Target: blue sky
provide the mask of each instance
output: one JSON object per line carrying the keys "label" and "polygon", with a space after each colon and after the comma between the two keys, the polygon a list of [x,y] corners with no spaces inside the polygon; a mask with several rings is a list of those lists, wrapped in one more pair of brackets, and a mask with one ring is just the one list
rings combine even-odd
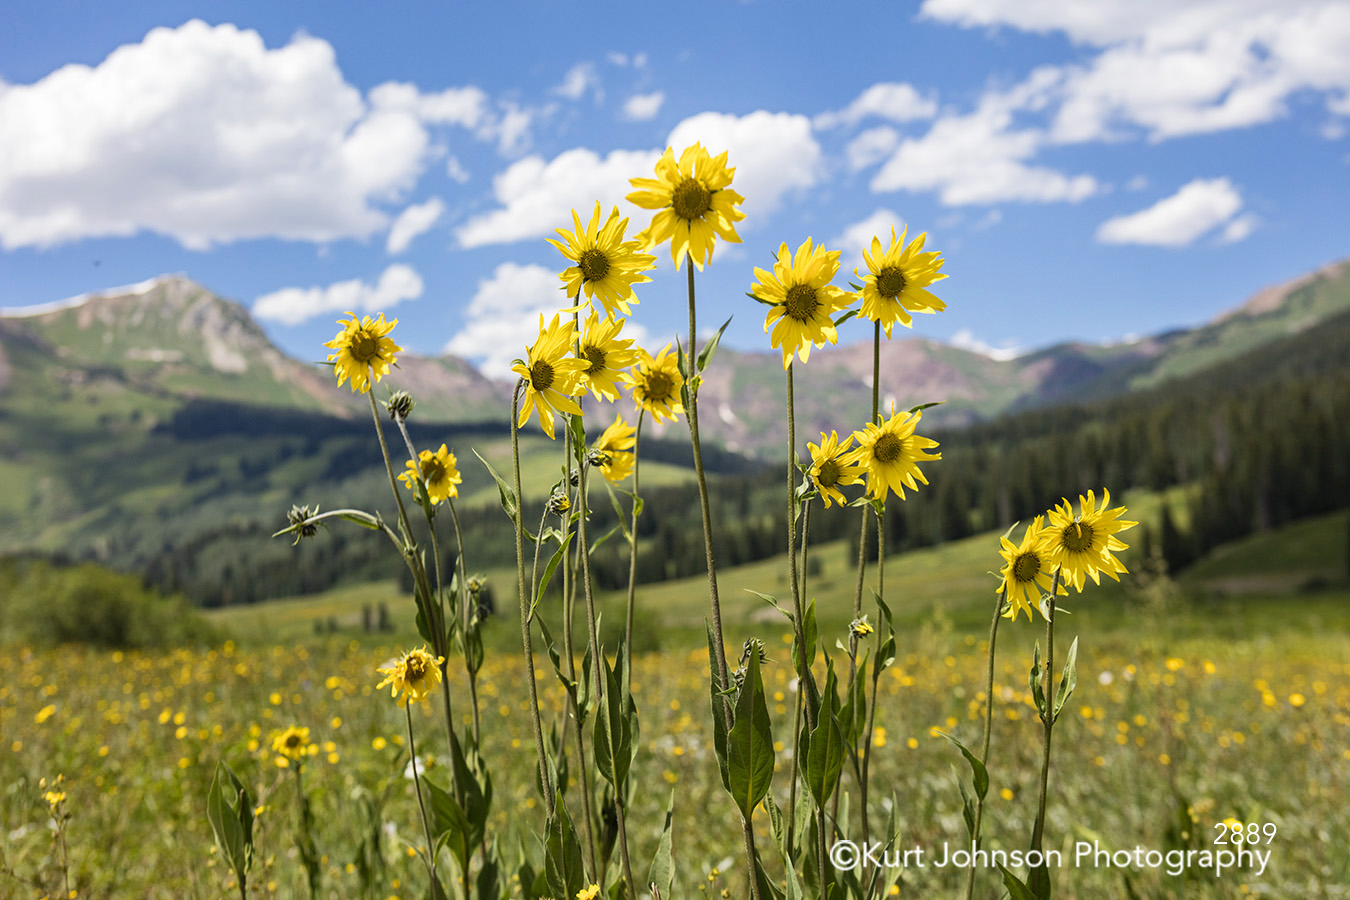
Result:
{"label": "blue sky", "polygon": [[[317,359],[346,309],[398,316],[403,346],[429,355],[451,349],[499,375],[532,337],[538,312],[563,304],[555,273],[565,261],[544,239],[599,201],[632,216],[630,236],[651,216],[624,203],[628,177],[646,176],[660,150],[699,140],[738,168],[733,186],[746,197],[740,245],[722,244],[698,283],[703,324],[736,316],[726,341],[743,349],[768,349],[761,308],[743,295],[781,242],[823,241],[853,268],[871,234],[904,223],[946,255],[945,314],[917,319],[914,333],[984,349],[1032,348],[1068,339],[1099,341],[1202,322],[1261,288],[1350,255],[1350,6],[1328,0],[1102,0],[1090,4],[999,0],[932,0],[897,4],[691,3],[678,7],[611,3],[394,4],[99,4],[72,14],[63,4],[11,2],[0,42],[0,307],[24,307],[178,271],[251,308],[276,342],[297,357]],[[664,252],[629,326],[655,349],[683,328],[684,283]],[[862,325],[841,331],[841,343],[864,338]]]}

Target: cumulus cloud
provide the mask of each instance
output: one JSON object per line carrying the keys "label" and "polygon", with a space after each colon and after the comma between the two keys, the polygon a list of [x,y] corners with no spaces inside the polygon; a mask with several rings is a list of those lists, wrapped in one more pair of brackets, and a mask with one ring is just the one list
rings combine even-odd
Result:
{"label": "cumulus cloud", "polygon": [[526,347],[537,337],[539,316],[543,315],[549,321],[565,302],[557,272],[540,265],[507,262],[499,265],[488,278],[481,280],[465,311],[465,325],[444,347],[444,352],[473,360],[487,376],[501,378],[510,376],[511,359],[526,357]]}
{"label": "cumulus cloud", "polygon": [[432,228],[445,211],[445,202],[438,197],[434,197],[424,203],[407,207],[398,217],[391,228],[387,241],[386,249],[389,254],[399,254],[405,251],[414,239]]}
{"label": "cumulus cloud", "polygon": [[477,87],[450,88],[436,93],[422,93],[413,83],[387,82],[372,89],[369,95],[370,104],[376,109],[410,112],[424,122],[458,125],[471,130],[485,126],[491,118],[487,95]]}
{"label": "cumulus cloud", "polygon": [[712,153],[728,150],[728,164],[736,169],[732,187],[746,199],[742,209],[757,215],[764,215],[777,209],[788,193],[813,186],[822,177],[822,150],[812,134],[811,122],[804,116],[786,113],[772,113],[761,110],[743,116],[706,112],[685,119],[672,130],[666,142],[677,151],[699,140]]}
{"label": "cumulus cloud", "polygon": [[900,133],[886,125],[866,130],[857,135],[846,147],[846,155],[850,170],[855,171],[877,164],[891,155],[899,144]]}
{"label": "cumulus cloud", "polygon": [[578,63],[567,72],[562,82],[553,88],[553,92],[570,100],[578,100],[589,90],[599,93],[601,88],[599,77],[593,64],[589,63]]}
{"label": "cumulus cloud", "polygon": [[538,156],[530,156],[516,162],[494,178],[494,195],[502,207],[471,219],[455,232],[461,246],[472,247],[523,240],[552,235],[555,228],[570,224],[572,209],[588,216],[598,198],[607,210],[618,204],[626,215],[637,210],[621,199],[632,190],[628,178],[652,170],[659,155],[656,151],[614,151],[603,157],[584,147],[566,151],[549,162]]}
{"label": "cumulus cloud", "polygon": [[664,102],[665,93],[658,91],[653,93],[632,95],[625,103],[623,109],[623,118],[633,121],[643,121],[655,118]]}
{"label": "cumulus cloud", "polygon": [[413,268],[404,264],[394,264],[386,268],[375,285],[356,279],[335,283],[326,287],[288,287],[259,297],[255,300],[252,311],[255,318],[279,322],[285,325],[294,325],[324,313],[345,312],[364,313],[387,312],[398,303],[419,298],[425,289],[421,277]]}
{"label": "cumulus cloud", "polygon": [[880,118],[899,123],[919,119],[933,118],[937,111],[937,104],[933,99],[924,97],[911,85],[904,83],[877,83],[866,89],[844,109],[820,114],[814,118],[815,127],[823,130],[842,125],[852,126],[869,117]]}
{"label": "cumulus cloud", "polygon": [[884,248],[888,246],[892,226],[898,238],[905,226],[905,222],[895,211],[885,208],[879,208],[865,218],[846,226],[838,236],[831,238],[827,245],[828,249],[841,251],[841,271],[852,273],[853,268],[862,268],[864,264],[863,251],[870,248],[872,239],[880,236]]}
{"label": "cumulus cloud", "polygon": [[1174,194],[1138,212],[1110,219],[1100,225],[1096,233],[1098,242],[1110,244],[1135,244],[1176,247],[1189,245],[1213,229],[1229,223],[1225,236],[1235,241],[1247,237],[1256,221],[1247,217],[1233,220],[1243,205],[1241,195],[1227,178],[1193,180]]}
{"label": "cumulus cloud", "polygon": [[1016,114],[1043,107],[1061,79],[1059,73],[1045,68],[1011,90],[986,92],[973,111],[963,114],[952,113],[940,117],[923,137],[904,140],[871,181],[872,191],[936,191],[942,204],[952,206],[990,204],[1006,201],[1031,202],[1077,202],[1097,192],[1100,186],[1092,175],[1068,175],[1031,162],[1048,141],[1041,129],[1017,127]]}
{"label": "cumulus cloud", "polygon": [[82,238],[159,231],[192,248],[262,236],[318,241],[370,234],[384,227],[388,218],[378,205],[408,188],[423,170],[429,137],[415,114],[403,109],[366,106],[359,91],[344,81],[328,42],[301,34],[282,48],[268,49],[257,32],[193,21],[175,29],[155,28],[139,43],[121,46],[97,66],[67,65],[31,85],[0,85],[0,242],[4,247],[47,246]]}

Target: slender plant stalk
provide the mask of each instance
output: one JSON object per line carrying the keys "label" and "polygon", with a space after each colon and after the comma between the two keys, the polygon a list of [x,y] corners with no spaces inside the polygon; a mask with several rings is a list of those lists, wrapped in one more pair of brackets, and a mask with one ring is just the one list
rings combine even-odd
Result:
{"label": "slender plant stalk", "polygon": [[1055,695],[1055,688],[1053,680],[1054,666],[1054,614],[1056,606],[1056,596],[1061,580],[1061,570],[1057,567],[1052,580],[1052,588],[1046,604],[1046,656],[1043,682],[1050,690],[1043,690],[1045,697],[1045,714],[1043,718],[1043,755],[1040,776],[1038,805],[1030,849],[1037,852],[1042,849],[1048,790],[1048,777],[1051,755],[1051,745],[1054,722],[1053,710]]}
{"label": "slender plant stalk", "polygon": [[468,574],[461,523],[452,497],[446,500],[451,514],[458,551],[459,589],[462,602],[461,607],[461,626],[464,639],[466,659],[466,673],[468,678],[472,711],[472,723],[475,747],[481,746],[480,720],[477,691],[477,671],[467,666],[468,640],[468,630],[477,611],[471,605],[473,601],[468,588]]}
{"label": "slender plant stalk", "polygon": [[513,394],[511,432],[516,513],[515,518],[518,589],[522,636],[522,646],[527,672],[528,692],[538,760],[540,782],[544,787],[546,811],[550,818],[555,814],[556,800],[555,796],[556,788],[549,773],[540,717],[530,623],[530,601],[526,594],[523,541],[521,472],[520,467],[518,418],[520,392],[525,383],[523,379],[518,381]]}
{"label": "slender plant stalk", "polygon": [[[986,689],[986,707],[980,760],[987,770],[992,729],[992,715],[994,700],[995,657],[996,637],[1006,596],[1006,587],[998,592],[994,608],[990,627]],[[977,795],[972,839],[977,848],[980,841],[983,809],[985,799],[983,795]],[[973,866],[968,869],[966,892],[966,900],[972,900],[975,872]]]}
{"label": "slender plant stalk", "polygon": [[[691,446],[699,492],[709,584],[710,601],[716,658],[720,682],[717,686],[718,695],[723,696],[722,713],[728,734],[732,725],[732,712],[724,693],[730,684],[717,579],[709,496],[700,443],[697,404],[697,383],[688,385],[689,400],[686,415],[691,437]],[[686,355],[689,380],[694,381],[698,376],[696,337],[696,310],[694,276],[694,267],[691,256],[688,261],[688,295],[689,339]],[[757,856],[753,827],[749,816],[742,819],[743,840],[750,870],[751,897],[755,900],[762,900],[759,885]]]}
{"label": "slender plant stalk", "polygon": [[[626,667],[626,677],[631,678],[631,653],[635,607],[637,567],[637,525],[639,513],[639,504],[640,444],[642,427],[645,416],[645,409],[639,406],[638,417],[635,430],[634,447],[633,493],[630,534],[630,561],[626,608],[625,633],[625,650],[630,661],[630,665]],[[625,683],[625,692],[629,690],[629,685]]]}
{"label": "slender plant stalk", "polygon": [[[875,690],[880,670],[874,670],[872,695],[868,696],[865,685],[861,699],[866,712],[867,723],[864,734],[863,759],[859,774],[861,828],[864,844],[870,839],[869,798],[869,777],[871,746],[876,701]],[[854,619],[862,616],[862,595],[865,573],[868,520],[872,505],[863,504],[860,529],[858,567],[855,586]],[[874,324],[870,423],[876,423],[880,412],[879,399],[881,323],[878,319]],[[883,588],[885,547],[883,511],[877,515],[878,541],[878,597],[884,597]],[[857,636],[851,634],[850,639],[853,652],[850,658],[850,685],[857,677]],[[879,652],[882,638],[880,610],[878,609],[876,643]]]}
{"label": "slender plant stalk", "polygon": [[[872,752],[877,702],[877,691],[881,669],[879,657],[883,637],[881,628],[875,629],[876,649],[873,660],[872,693],[868,707],[861,768],[860,795],[862,835],[864,846],[870,841],[870,821],[868,808],[870,764]],[[877,531],[878,558],[877,567],[877,598],[884,598],[885,540],[885,516],[883,499],[882,511],[878,516]]]}
{"label": "slender plant stalk", "polygon": [[[413,768],[414,781],[424,832],[427,842],[427,854],[430,877],[434,883],[437,878],[436,872],[437,862],[435,852],[435,843],[432,837],[429,819],[423,796],[421,785],[421,775],[417,758],[411,716],[411,705],[407,704],[405,710],[409,743],[409,750]],[[468,883],[468,872],[465,876],[466,886]]]}
{"label": "slender plant stalk", "polygon": [[[793,776],[791,780],[788,813],[787,845],[791,851],[795,833],[795,811],[797,799],[798,776],[801,762],[797,758],[795,750],[797,736],[800,732],[804,701],[804,686],[799,679],[794,706],[793,745],[794,749],[793,764]],[[806,500],[803,518],[802,556],[802,586],[805,594],[811,503]]]}

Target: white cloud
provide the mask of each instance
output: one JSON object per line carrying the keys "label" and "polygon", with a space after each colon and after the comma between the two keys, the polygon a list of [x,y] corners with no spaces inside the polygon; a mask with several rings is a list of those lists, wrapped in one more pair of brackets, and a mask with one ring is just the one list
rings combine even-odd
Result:
{"label": "white cloud", "polygon": [[446,159],[445,167],[447,176],[457,183],[462,184],[467,183],[470,179],[470,175],[458,158],[453,155],[449,155]]}
{"label": "white cloud", "polygon": [[667,142],[678,154],[682,148],[698,141],[714,155],[728,150],[728,165],[736,169],[732,188],[746,198],[742,209],[761,216],[774,211],[787,193],[816,185],[822,174],[822,151],[812,134],[810,121],[804,116],[786,113],[772,113],[761,110],[742,116],[709,112],[698,114],[682,121],[670,133]]}
{"label": "white cloud", "polygon": [[[576,148],[565,152],[547,162],[540,156],[530,156],[515,163],[493,179],[495,197],[503,207],[471,219],[456,231],[457,240],[464,248],[511,242],[552,235],[556,227],[570,227],[572,209],[588,217],[598,199],[607,211],[617,204],[629,215],[636,209],[622,200],[632,189],[628,179],[652,170],[659,155],[656,151],[614,151],[604,158],[585,148]],[[637,230],[630,225],[630,235]]]}
{"label": "white cloud", "polygon": [[623,109],[623,117],[632,121],[643,121],[655,118],[664,102],[666,95],[662,92],[658,91],[653,93],[643,94],[633,94],[625,103]]}
{"label": "white cloud", "polygon": [[140,43],[121,46],[97,66],[67,65],[31,85],[0,85],[0,242],[5,247],[46,246],[88,237],[158,231],[191,248],[263,236],[316,241],[368,235],[384,227],[388,217],[377,206],[411,186],[424,167],[429,137],[416,117],[406,110],[367,107],[358,91],[344,81],[328,42],[301,34],[281,49],[267,49],[257,32],[193,21],[176,29],[154,28]]}
{"label": "white cloud", "polygon": [[829,129],[839,125],[852,126],[869,117],[880,118],[899,123],[919,119],[933,118],[937,111],[937,104],[933,99],[924,97],[911,85],[904,83],[877,83],[866,89],[844,109],[820,114],[815,117],[814,124],[817,129]]}
{"label": "white cloud", "polygon": [[881,126],[860,132],[846,147],[846,154],[850,170],[855,171],[874,165],[890,156],[899,144],[900,134],[894,129],[887,126]]}
{"label": "white cloud", "polygon": [[450,88],[438,93],[423,94],[413,83],[388,82],[371,89],[369,96],[370,103],[377,109],[395,110],[411,112],[424,122],[438,124],[451,124],[470,129],[477,129],[487,124],[491,117],[487,95],[477,87]]}
{"label": "white cloud", "polygon": [[[1242,207],[1241,195],[1227,178],[1193,180],[1172,195],[1139,212],[1110,219],[1100,225],[1096,234],[1098,242],[1112,244],[1137,244],[1176,247],[1189,245],[1213,229],[1230,222]],[[1243,225],[1231,224],[1235,240],[1245,237],[1255,223],[1251,221]]]}
{"label": "white cloud", "polygon": [[1244,240],[1251,235],[1260,224],[1260,217],[1252,213],[1246,213],[1231,220],[1225,227],[1219,237],[1220,243],[1236,243]]}
{"label": "white cloud", "polygon": [[578,100],[589,90],[599,93],[600,89],[600,82],[594,64],[582,62],[575,65],[566,73],[562,82],[553,88],[553,92],[571,100]]}
{"label": "white cloud", "polygon": [[434,197],[424,203],[407,207],[398,217],[391,228],[387,241],[386,249],[389,254],[399,254],[405,251],[414,239],[432,228],[445,211],[445,202],[438,197]]}
{"label": "white cloud", "polygon": [[839,236],[831,238],[827,245],[828,249],[841,251],[841,271],[851,273],[854,268],[862,268],[864,264],[863,251],[869,250],[874,237],[880,237],[883,248],[889,246],[891,229],[893,227],[898,238],[905,226],[905,222],[895,211],[885,208],[879,208],[865,218],[845,227]]}
{"label": "white cloud", "polygon": [[1350,102],[1350,7],[1338,0],[1102,0],[1091,3],[1026,2],[1022,0],[926,0],[921,15],[970,27],[1005,25],[1032,32],[1062,32],[1075,41],[1104,51],[1084,65],[1068,68],[1063,100],[1054,128],[1055,138],[1065,142],[1108,139],[1124,128],[1142,128],[1154,140],[1256,125],[1286,115],[1290,96],[1304,90],[1322,93],[1329,111]]}
{"label": "white cloud", "polygon": [[566,301],[556,271],[537,265],[525,265],[508,262],[498,265],[490,277],[479,282],[465,312],[466,324],[444,347],[445,352],[475,361],[483,372],[491,377],[506,377],[510,375],[511,359],[525,358],[527,345],[537,336],[539,315],[544,314],[549,320]]}
{"label": "white cloud", "polygon": [[324,313],[343,312],[365,313],[386,312],[400,302],[420,298],[424,289],[423,281],[415,270],[404,264],[393,264],[386,268],[374,286],[358,279],[335,283],[326,287],[289,287],[261,296],[255,300],[252,311],[256,318],[294,325]]}
{"label": "white cloud", "polygon": [[1060,82],[1060,74],[1051,69],[1039,69],[1023,83],[1007,91],[988,91],[971,113],[942,115],[922,138],[904,140],[870,182],[875,192],[901,190],[938,192],[941,203],[951,206],[989,204],[1007,201],[1030,202],[1077,202],[1099,191],[1097,180],[1089,175],[1070,176],[1054,170],[1029,164],[1046,143],[1045,133],[1033,128],[1017,128],[1014,115],[1043,108]]}
{"label": "white cloud", "polygon": [[1017,358],[1024,352],[1011,341],[1004,341],[1002,346],[997,347],[977,338],[970,329],[960,329],[949,341],[951,346],[982,355],[998,361],[1005,361]]}

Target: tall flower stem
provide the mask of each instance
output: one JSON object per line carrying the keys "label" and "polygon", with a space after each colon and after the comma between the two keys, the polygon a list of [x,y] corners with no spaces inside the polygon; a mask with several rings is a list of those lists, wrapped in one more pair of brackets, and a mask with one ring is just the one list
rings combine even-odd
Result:
{"label": "tall flower stem", "polygon": [[524,556],[523,517],[519,440],[518,417],[520,392],[525,383],[519,380],[513,393],[511,432],[514,484],[516,499],[515,522],[518,587],[523,653],[527,671],[527,683],[541,784],[544,788],[546,808],[549,818],[555,814],[555,786],[548,767],[540,717],[530,622],[530,600],[527,596]]}
{"label": "tall flower stem", "polygon": [[[1006,588],[999,591],[997,595],[990,627],[986,687],[986,707],[980,760],[987,770],[992,729],[992,720],[994,700],[995,656],[996,638],[1006,594]],[[981,794],[977,794],[972,841],[978,847],[981,835],[982,817],[985,797]],[[968,871],[967,877],[966,896],[967,900],[972,900],[975,872],[973,865]]]}
{"label": "tall flower stem", "polygon": [[[795,830],[795,811],[797,799],[798,775],[801,763],[794,751],[793,764],[793,775],[790,786],[787,843],[790,849],[793,845]],[[807,551],[809,543],[809,533],[811,504],[807,499],[803,515],[802,560],[802,584],[804,594],[806,587]],[[795,747],[796,737],[800,732],[804,703],[805,685],[798,679],[794,708],[794,723],[792,733]]]}
{"label": "tall flower stem", "polygon": [[[639,489],[641,432],[646,410],[640,406],[635,431],[633,453],[633,494],[630,533],[630,560],[626,607],[625,632],[625,652],[629,655],[630,665],[625,668],[631,678],[631,652],[633,637],[633,625],[635,614],[635,605],[637,566],[637,532],[640,498]],[[629,688],[625,684],[625,692]]]}
{"label": "tall flower stem", "polygon": [[1043,716],[1043,754],[1040,775],[1038,803],[1030,850],[1039,852],[1042,848],[1048,791],[1048,775],[1050,766],[1052,737],[1054,722],[1054,685],[1053,681],[1054,665],[1054,616],[1056,605],[1056,598],[1062,575],[1061,570],[1057,567],[1053,577],[1051,591],[1045,605],[1046,627],[1046,656],[1043,682],[1051,688],[1045,695],[1045,712]]}
{"label": "tall flower stem", "polygon": [[[413,769],[414,781],[424,832],[427,842],[427,854],[430,877],[434,884],[437,879],[436,870],[437,862],[435,853],[436,849],[435,842],[432,837],[429,819],[421,786],[421,774],[417,757],[411,715],[411,705],[409,702],[405,707],[410,756]],[[467,871],[465,875],[465,883],[468,884]]]}
{"label": "tall flower stem", "polygon": [[[695,284],[693,258],[688,258],[688,345],[686,349],[688,397],[686,417],[690,431],[692,452],[699,491],[706,557],[715,652],[720,683],[716,686],[718,695],[724,697],[721,712],[728,734],[732,725],[732,712],[724,693],[730,684],[717,579],[710,506],[706,475],[702,457],[697,408],[698,378]],[[752,823],[749,816],[742,818],[743,839],[749,867],[752,900],[761,900],[758,872],[758,862]]]}
{"label": "tall flower stem", "polygon": [[[860,797],[862,833],[864,845],[870,841],[869,794],[870,761],[872,754],[878,687],[881,669],[879,657],[883,638],[882,628],[875,630],[876,650],[873,659],[870,702],[867,709],[867,723],[864,735],[863,757],[861,766]],[[878,515],[877,532],[878,559],[877,564],[877,598],[884,598],[884,578],[886,547],[884,499]]]}

